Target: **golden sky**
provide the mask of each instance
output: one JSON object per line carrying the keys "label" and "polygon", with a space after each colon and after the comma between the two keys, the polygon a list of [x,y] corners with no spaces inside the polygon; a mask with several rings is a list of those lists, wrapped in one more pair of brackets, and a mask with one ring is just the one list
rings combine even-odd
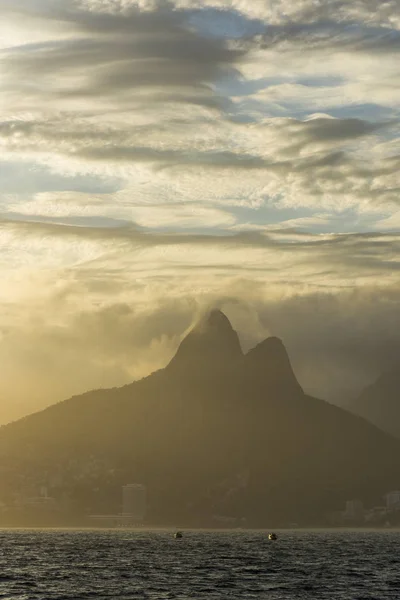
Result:
{"label": "golden sky", "polygon": [[226,311],[246,348],[271,333],[283,338],[304,389],[339,402],[361,388],[398,356],[400,221],[399,201],[400,9],[397,1],[291,0],[171,0],[0,0],[0,381],[0,423],[85,389],[123,384],[166,364],[189,327],[207,307],[217,306]]}

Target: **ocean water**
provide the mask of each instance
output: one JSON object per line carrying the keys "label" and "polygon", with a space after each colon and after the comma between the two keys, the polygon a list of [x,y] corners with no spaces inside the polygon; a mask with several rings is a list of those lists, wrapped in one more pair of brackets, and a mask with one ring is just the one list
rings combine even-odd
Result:
{"label": "ocean water", "polygon": [[400,532],[357,532],[347,531],[325,532],[278,532],[278,542],[269,541],[265,532],[185,532],[182,539],[175,540],[172,532],[140,531],[57,531],[1,530],[0,535],[0,598],[24,600],[132,599],[180,599],[241,600],[266,598],[270,600],[325,599],[356,600],[400,598]]}

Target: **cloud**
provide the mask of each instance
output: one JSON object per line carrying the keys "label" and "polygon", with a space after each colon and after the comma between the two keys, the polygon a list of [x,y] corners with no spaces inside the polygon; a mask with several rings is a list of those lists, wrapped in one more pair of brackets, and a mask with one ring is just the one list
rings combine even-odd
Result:
{"label": "cloud", "polygon": [[400,336],[393,328],[399,300],[399,287],[396,283],[392,286],[379,288],[372,285],[359,289],[349,289],[337,294],[319,292],[301,297],[297,296],[289,297],[278,303],[261,308],[262,321],[274,332],[279,332],[290,348],[294,367],[310,392],[327,397],[333,401],[345,404],[349,396],[357,395],[361,389],[385,370],[394,367],[397,363],[400,347]]}
{"label": "cloud", "polygon": [[118,195],[104,194],[95,196],[83,193],[71,192],[45,192],[24,203],[20,202],[14,205],[9,205],[9,214],[18,218],[28,217],[62,223],[77,224],[84,222],[93,226],[93,218],[98,218],[110,227],[128,226],[130,222],[139,227],[178,227],[182,226],[190,228],[206,227],[211,228],[234,226],[235,220],[234,215],[217,207],[203,205],[195,202],[187,203],[178,202],[170,203],[141,202],[137,198],[135,203],[126,199],[125,193],[121,199]]}
{"label": "cloud", "polygon": [[[359,214],[391,219],[398,206],[398,157],[383,153],[385,142],[398,138],[397,96],[400,89],[400,72],[394,56],[398,43],[394,5],[386,2],[384,8],[375,4],[368,18],[363,3],[326,2],[275,3],[217,2],[182,3],[134,2],[76,2],[67,9],[62,3],[41,3],[35,7],[26,2],[6,4],[15,24],[37,20],[48,25],[49,39],[14,47],[4,53],[3,120],[0,124],[0,140],[5,156],[36,161],[68,176],[89,174],[120,178],[127,191],[135,186],[135,180],[151,179],[155,190],[168,187],[171,207],[185,194],[184,202],[276,207],[343,213],[351,209]],[[344,109],[373,99],[395,112],[379,119],[330,115],[328,111]],[[109,206],[103,206],[107,217],[116,218],[121,210],[117,196],[114,215],[109,215]],[[218,16],[222,34],[208,25]],[[16,205],[5,198],[4,205],[14,212]],[[152,227],[156,221],[140,219],[141,225]],[[270,114],[279,108],[281,115]],[[301,109],[302,115],[290,114]]]}
{"label": "cloud", "polygon": [[[35,79],[30,81],[29,88],[33,94],[66,98],[100,96],[119,96],[126,91],[133,91],[138,87],[182,90],[186,88],[203,88],[214,80],[220,69],[233,65],[243,53],[238,47],[228,47],[223,39],[205,40],[197,33],[185,26],[184,14],[177,11],[160,9],[152,12],[135,11],[131,14],[62,11],[57,18],[71,23],[77,33],[73,39],[53,40],[28,47],[12,48],[4,57],[4,70],[9,72],[13,80],[21,86],[21,78],[28,76],[34,68]],[[55,71],[58,79],[50,78]]]}
{"label": "cloud", "polygon": [[[109,196],[103,195],[103,215],[113,218],[127,218],[128,212],[135,221],[135,207],[153,190],[153,205],[168,192],[168,202],[172,207],[178,201],[184,203],[220,203],[233,207],[237,205],[257,206],[268,204],[277,208],[290,207],[342,212],[351,208],[360,213],[378,213],[389,218],[396,210],[400,184],[398,167],[399,159],[391,146],[384,150],[385,133],[388,128],[394,129],[394,124],[353,119],[337,119],[317,116],[307,120],[280,118],[268,119],[256,125],[233,125],[236,135],[236,151],[218,149],[218,142],[228,146],[230,133],[221,126],[211,137],[196,140],[196,133],[189,139],[190,126],[185,132],[186,138],[179,137],[179,130],[170,130],[168,143],[158,148],[152,131],[141,131],[141,146],[136,143],[134,131],[120,132],[94,129],[93,133],[77,126],[63,125],[61,132],[52,122],[27,128],[26,124],[6,123],[1,128],[7,149],[48,156],[52,162],[59,153],[59,168],[70,176],[76,173],[88,173],[126,178],[125,190],[114,194],[110,204]],[[31,202],[30,209],[40,216],[43,204]],[[8,201],[8,210],[19,212],[18,203]],[[90,213],[93,200],[87,193],[88,206],[85,210]],[[140,220],[141,225],[151,227],[155,222],[151,221]],[[206,194],[202,182],[205,177],[208,182]],[[21,213],[27,213],[26,204],[21,204]],[[61,200],[58,211],[66,205]],[[160,132],[158,145],[164,135]],[[53,135],[56,130],[61,137]]]}
{"label": "cloud", "polygon": [[269,332],[283,337],[305,389],[340,398],[368,381],[399,348],[395,331],[399,268],[400,66],[400,15],[397,1],[359,0],[276,0],[73,0],[0,0],[2,19],[0,26],[0,277],[0,359],[6,374],[0,391],[11,416],[10,403],[31,399],[13,415],[90,387],[121,384],[164,365],[195,316],[207,306],[222,305],[237,324],[247,347]]}
{"label": "cloud", "polygon": [[[278,0],[274,1],[256,0],[211,0],[178,0],[172,4],[181,9],[199,9],[212,8],[220,10],[235,10],[249,18],[259,19],[275,25],[293,22],[318,22],[334,15],[339,22],[356,21],[380,24],[396,25],[399,21],[399,10],[396,0],[392,0],[382,3],[377,0],[356,0],[350,4],[345,0],[300,0],[296,3],[292,0]],[[138,7],[142,10],[153,10],[158,6],[162,6],[162,1],[152,0],[119,0],[115,2],[108,0],[80,0],[79,4],[84,7],[96,11],[102,10],[107,12],[116,11],[128,11]]]}
{"label": "cloud", "polygon": [[[4,373],[1,384],[4,418],[10,418],[87,389],[125,384],[167,364],[188,328],[207,307],[219,305],[226,312],[239,332],[245,350],[269,335],[277,335],[284,340],[300,382],[307,391],[342,403],[371,380],[399,354],[400,338],[394,326],[400,295],[398,281],[388,263],[398,266],[398,239],[387,236],[324,239],[279,232],[263,243],[262,235],[237,236],[235,242],[200,238],[177,240],[175,236],[160,236],[149,242],[145,236],[131,239],[134,250],[128,251],[128,244],[110,246],[108,257],[49,270],[44,256],[25,280],[13,283],[12,304],[8,304],[3,289],[0,352]],[[348,265],[348,253],[353,253],[356,265]],[[69,247],[74,249],[73,235],[67,233]],[[54,247],[45,235],[40,243]]]}
{"label": "cloud", "polygon": [[398,211],[391,216],[385,219],[380,220],[377,224],[377,228],[384,231],[389,230],[395,231],[399,231],[400,229],[400,211]]}

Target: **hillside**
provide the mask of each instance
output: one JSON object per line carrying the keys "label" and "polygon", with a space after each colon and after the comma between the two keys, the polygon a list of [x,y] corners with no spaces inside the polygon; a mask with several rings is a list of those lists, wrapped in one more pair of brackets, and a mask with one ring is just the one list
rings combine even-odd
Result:
{"label": "hillside", "polygon": [[236,333],[223,313],[214,310],[198,324],[182,342],[175,356],[166,368],[122,388],[93,391],[70,399],[0,429],[0,453],[3,503],[19,495],[33,494],[39,485],[46,485],[53,497],[63,499],[65,507],[76,515],[92,512],[108,512],[117,510],[121,484],[134,481],[145,483],[148,488],[150,523],[212,524],[212,514],[245,517],[249,525],[300,523],[315,524],[323,522],[328,512],[342,508],[346,499],[360,498],[366,503],[379,501],[380,495],[400,485],[400,443],[357,416],[304,394],[292,370],[286,350],[278,338],[268,338],[244,356]]}
{"label": "hillside", "polygon": [[381,429],[399,438],[400,438],[400,364],[398,367],[385,372],[372,384],[363,390],[360,395],[349,407],[351,411],[363,417]]}

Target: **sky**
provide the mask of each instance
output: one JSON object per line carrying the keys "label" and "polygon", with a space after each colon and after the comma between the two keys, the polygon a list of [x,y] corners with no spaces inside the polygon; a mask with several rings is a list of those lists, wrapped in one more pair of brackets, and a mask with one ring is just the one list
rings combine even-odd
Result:
{"label": "sky", "polygon": [[222,308],[238,331],[245,350],[270,334],[282,337],[304,390],[342,405],[398,359],[400,348],[399,312],[400,304],[400,4],[394,0],[0,0],[0,424],[87,389],[122,385],[166,365],[189,328],[207,308]]}

